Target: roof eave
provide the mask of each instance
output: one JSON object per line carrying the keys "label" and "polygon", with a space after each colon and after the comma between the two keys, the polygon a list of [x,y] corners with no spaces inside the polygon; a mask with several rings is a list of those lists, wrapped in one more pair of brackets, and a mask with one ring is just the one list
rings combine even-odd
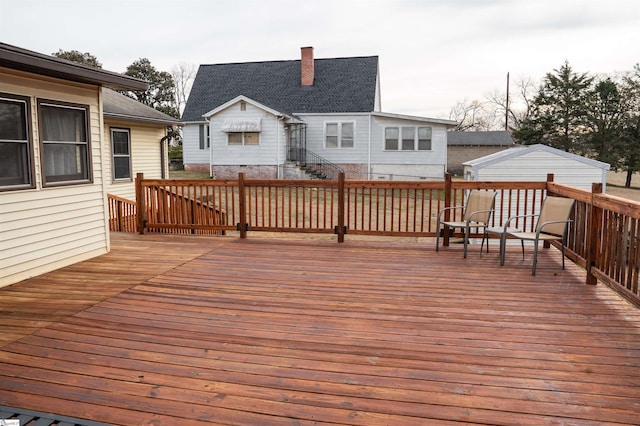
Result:
{"label": "roof eave", "polygon": [[149,86],[147,82],[138,79],[113,72],[100,69],[31,51],[2,43],[0,43],[0,66],[9,68],[77,82],[109,87],[121,90],[147,90]]}
{"label": "roof eave", "polygon": [[103,113],[105,119],[117,120],[137,122],[141,122],[153,124],[172,125],[176,125],[181,126],[185,124],[178,120],[160,119],[161,118],[142,117],[123,114],[109,113]]}

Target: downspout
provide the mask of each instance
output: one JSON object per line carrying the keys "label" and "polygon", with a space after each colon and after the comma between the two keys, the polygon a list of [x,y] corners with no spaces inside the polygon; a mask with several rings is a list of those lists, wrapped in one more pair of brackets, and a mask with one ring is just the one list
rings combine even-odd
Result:
{"label": "downspout", "polygon": [[205,134],[206,139],[209,146],[209,171],[210,177],[212,180],[214,176],[213,171],[213,167],[212,160],[213,162],[212,145],[211,136],[210,121],[209,117],[204,117],[206,122],[207,130]]}
{"label": "downspout", "polygon": [[367,172],[367,179],[371,181],[371,154],[372,132],[372,115],[370,112],[369,116],[369,120],[368,149],[368,153]]}
{"label": "downspout", "polygon": [[280,125],[280,121],[282,120],[282,116],[276,116],[277,120],[276,121],[276,145],[277,149],[276,156],[276,167],[277,169],[276,178],[279,179],[281,178],[280,165],[279,161],[280,159],[280,131],[279,133]]}
{"label": "downspout", "polygon": [[[166,134],[160,141],[160,151],[161,173],[161,179],[166,179],[165,163],[164,158],[165,160],[165,141],[168,141],[168,134]],[[168,165],[169,161],[167,156],[167,160],[166,164]],[[165,127],[165,132],[167,131]]]}

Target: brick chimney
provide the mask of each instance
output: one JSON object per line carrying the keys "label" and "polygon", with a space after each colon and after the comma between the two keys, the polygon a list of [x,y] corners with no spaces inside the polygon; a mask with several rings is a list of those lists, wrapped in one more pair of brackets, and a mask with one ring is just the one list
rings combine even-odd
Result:
{"label": "brick chimney", "polygon": [[301,47],[301,86],[313,86],[314,80],[314,64],[313,47]]}

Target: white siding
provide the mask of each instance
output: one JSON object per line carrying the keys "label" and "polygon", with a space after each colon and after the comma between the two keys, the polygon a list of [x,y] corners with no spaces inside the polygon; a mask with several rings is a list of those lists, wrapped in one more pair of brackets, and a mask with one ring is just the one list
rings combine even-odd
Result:
{"label": "white siding", "polygon": [[209,164],[209,159],[210,157],[209,150],[206,146],[206,140],[205,143],[205,149],[199,149],[199,128],[200,124],[195,124],[189,123],[184,126],[182,130],[183,136],[183,165],[196,164]]}
{"label": "white siding", "polygon": [[[145,178],[156,179],[162,178],[162,173],[161,140],[166,134],[166,126],[160,125],[149,125],[140,123],[106,120],[104,133],[105,149],[105,180],[107,187],[107,193],[126,198],[130,200],[135,200],[135,177],[137,173],[143,173]],[[131,148],[132,180],[123,180],[113,181],[111,133],[110,128],[128,129],[130,133]],[[167,144],[163,141],[165,160],[167,155]],[[165,174],[167,172],[165,163]]]}
{"label": "white siding", "polygon": [[[370,160],[372,173],[384,175],[383,178],[390,179],[394,174],[398,180],[401,175],[407,178],[443,179],[446,166],[446,153],[447,147],[445,126],[417,120],[371,116],[367,114],[348,114],[312,115],[298,114],[307,124],[307,148],[330,161],[337,164],[369,164]],[[424,126],[432,128],[432,151],[396,151],[392,152],[384,150],[384,128],[390,126]],[[354,148],[325,148],[325,126],[327,122],[351,122],[355,123]],[[376,180],[376,175],[371,177]]]}
{"label": "white siding", "polygon": [[[336,114],[330,115],[310,115],[300,114],[298,115],[307,125],[306,135],[307,149],[336,164],[367,164],[368,154],[369,132],[369,115],[340,115]],[[334,123],[339,122],[347,122],[354,123],[354,148],[325,148],[325,124],[328,122]]]}
{"label": "white siding", "polygon": [[[446,129],[444,125],[434,124],[422,121],[412,120],[402,120],[394,118],[378,117],[374,116],[372,124],[372,163],[381,165],[386,164],[397,164],[435,166],[441,167],[442,171],[439,178],[443,178],[446,165],[447,149]],[[409,126],[432,127],[432,149],[429,151],[386,151],[384,145],[384,137],[385,127],[396,127]]]}
{"label": "white siding", "polygon": [[[86,85],[72,84],[59,80],[39,77],[31,74],[15,72],[0,68],[0,92],[9,93],[31,97],[31,116],[36,189],[0,192],[0,287],[108,252],[109,247],[106,214],[106,200],[103,186],[102,147],[102,123],[99,96],[100,88]],[[58,187],[42,188],[38,131],[36,116],[36,101],[39,98],[90,105],[90,130],[93,173],[93,183]]]}
{"label": "white siding", "polygon": [[506,159],[490,165],[477,167],[473,180],[518,181],[546,181],[547,173],[553,173],[555,182],[564,184],[591,191],[592,183],[603,183],[603,169],[560,155],[545,151],[533,151],[519,156]]}
{"label": "white siding", "polygon": [[[282,163],[284,152],[284,128],[274,115],[247,102],[245,111],[240,111],[240,102],[238,102],[219,112],[210,119],[210,133],[212,153],[212,161],[214,165],[274,165]],[[251,121],[260,120],[261,128],[258,145],[227,145],[227,133],[221,130],[225,120],[234,121]],[[280,145],[279,150],[277,143],[279,137]],[[208,164],[208,152],[206,162]]]}
{"label": "white siding", "polygon": [[[240,101],[210,117],[209,125],[211,152],[205,140],[205,149],[200,149],[200,123],[194,123],[186,124],[183,129],[183,162],[185,166],[197,164],[209,164],[211,158],[212,164],[217,166],[232,165],[269,165],[273,166],[283,164],[286,158],[286,135],[283,122],[278,120],[276,116],[247,102],[245,111],[240,111]],[[227,145],[227,132],[222,131],[222,127],[225,120],[250,121],[260,120],[261,126],[259,145]]]}

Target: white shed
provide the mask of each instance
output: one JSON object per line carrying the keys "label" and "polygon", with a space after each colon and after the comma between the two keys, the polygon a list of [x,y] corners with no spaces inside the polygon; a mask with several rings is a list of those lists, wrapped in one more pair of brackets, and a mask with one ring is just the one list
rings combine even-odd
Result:
{"label": "white shed", "polygon": [[603,193],[606,189],[606,180],[607,172],[610,168],[609,164],[570,153],[541,144],[512,148],[463,163],[465,180],[490,181],[545,181],[548,173],[553,173],[555,182],[591,191],[592,183],[603,183]]}

